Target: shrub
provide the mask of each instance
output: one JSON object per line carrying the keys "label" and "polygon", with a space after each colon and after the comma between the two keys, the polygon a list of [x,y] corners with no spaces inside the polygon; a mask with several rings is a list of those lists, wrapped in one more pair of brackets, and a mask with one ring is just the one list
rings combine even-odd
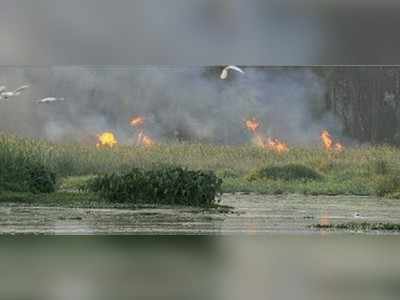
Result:
{"label": "shrub", "polygon": [[121,174],[113,173],[109,175],[99,176],[89,181],[88,186],[88,190],[96,193],[104,199],[115,202],[124,202],[160,204],[177,205],[186,205],[207,207],[215,204],[215,198],[220,192],[222,181],[211,172],[197,171],[193,171],[177,167],[169,167],[160,169],[150,170],[133,169],[126,173]]}
{"label": "shrub", "polygon": [[320,174],[311,168],[302,165],[294,164],[290,164],[282,166],[274,166],[262,168],[255,171],[249,174],[247,178],[251,181],[256,180],[263,179],[284,180],[288,181],[297,180],[318,180],[322,178]]}
{"label": "shrub", "polygon": [[36,165],[31,165],[28,170],[29,176],[29,191],[35,193],[39,192],[40,193],[50,193],[55,191],[56,175],[41,164]]}
{"label": "shrub", "polygon": [[11,137],[0,134],[0,190],[6,191],[21,192],[46,193],[55,191],[55,176],[46,164],[44,160],[40,155],[41,151],[30,149],[31,145],[27,142],[23,142]]}
{"label": "shrub", "polygon": [[21,164],[12,168],[7,167],[2,169],[0,172],[0,190],[6,191],[21,192],[44,193],[50,193],[55,191],[56,177],[54,173],[47,169],[44,165],[34,162],[25,161],[19,163]]}

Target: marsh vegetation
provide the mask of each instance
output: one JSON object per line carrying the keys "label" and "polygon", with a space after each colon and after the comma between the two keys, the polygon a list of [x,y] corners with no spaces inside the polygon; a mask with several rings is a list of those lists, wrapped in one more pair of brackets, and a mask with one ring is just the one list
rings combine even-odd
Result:
{"label": "marsh vegetation", "polygon": [[[224,145],[179,143],[154,145],[150,147],[117,145],[111,149],[99,149],[91,145],[87,146],[79,144],[56,144],[45,141],[21,138],[5,134],[0,134],[0,189],[2,193],[21,192],[34,194],[50,192],[77,193],[86,197],[88,184],[95,178],[113,178],[119,174],[124,174],[135,168],[141,174],[149,174],[153,172],[154,178],[160,178],[157,172],[168,174],[162,169],[182,168],[191,174],[207,174],[212,192],[209,197],[220,192],[254,192],[270,194],[295,193],[318,195],[376,195],[382,197],[400,198],[400,149],[390,146],[368,146],[348,148],[340,153],[327,152],[317,146],[311,146],[307,148],[293,147],[286,153],[280,154],[251,145],[228,146]],[[192,178],[199,189],[208,188],[199,183],[197,175]],[[222,180],[220,191],[219,189],[217,177]],[[92,199],[98,199],[95,194]]]}

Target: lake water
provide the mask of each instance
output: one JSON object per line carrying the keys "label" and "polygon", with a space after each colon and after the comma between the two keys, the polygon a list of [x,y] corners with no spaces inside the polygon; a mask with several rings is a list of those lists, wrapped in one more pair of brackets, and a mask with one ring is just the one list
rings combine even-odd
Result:
{"label": "lake water", "polygon": [[293,299],[300,300],[329,299],[373,300],[400,299],[400,240],[399,236],[375,235],[328,235],[269,234],[252,236],[167,236],[49,237],[1,238],[0,261],[2,268],[0,275],[0,299],[64,300],[69,299],[183,299]]}
{"label": "lake water", "polygon": [[[234,207],[230,212],[222,213],[191,208],[123,209],[77,209],[50,207],[22,207],[11,203],[0,207],[0,231],[5,233],[90,234],[100,233],[115,234],[149,233],[168,234],[159,236],[50,236],[0,237],[0,266],[0,299],[91,299],[95,300],[110,299],[270,299],[323,300],[338,299],[367,300],[372,299],[400,299],[400,236],[395,233],[371,232],[367,234],[340,232],[333,233],[311,229],[309,224],[355,221],[400,222],[399,201],[366,197],[341,196],[337,197],[306,197],[298,195],[269,196],[237,194],[224,196],[222,204]],[[193,234],[197,236],[173,236],[177,233]],[[205,237],[197,234],[212,234]],[[361,216],[355,218],[355,211]]]}
{"label": "lake water", "polygon": [[310,228],[310,225],[320,223],[325,224],[340,223],[353,221],[360,222],[387,222],[400,223],[400,201],[373,197],[347,196],[322,196],[282,195],[278,196],[236,193],[223,195],[221,204],[233,207],[230,211],[223,212],[202,210],[197,208],[175,208],[168,207],[135,209],[84,209],[53,207],[37,207],[9,204],[0,206],[0,233],[34,233],[57,234],[150,234],[229,234],[252,233],[314,233],[318,234],[322,232]]}

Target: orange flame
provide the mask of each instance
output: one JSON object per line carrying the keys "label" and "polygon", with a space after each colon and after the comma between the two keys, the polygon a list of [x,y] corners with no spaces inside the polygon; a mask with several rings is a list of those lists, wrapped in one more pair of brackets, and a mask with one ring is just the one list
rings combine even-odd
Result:
{"label": "orange flame", "polygon": [[272,150],[280,154],[285,153],[289,151],[288,145],[287,144],[282,142],[275,138],[268,138],[266,142],[264,143],[264,147],[270,150]]}
{"label": "orange flame", "polygon": [[335,146],[335,151],[338,152],[342,152],[344,150],[344,146],[342,144],[338,143],[336,143]]}
{"label": "orange flame", "polygon": [[253,133],[255,133],[260,126],[260,122],[255,118],[250,119],[245,121],[246,125],[247,128]]}
{"label": "orange flame", "polygon": [[[137,136],[136,143],[138,145],[142,145],[146,147],[151,146],[155,144],[155,141],[148,136],[143,133],[145,132],[141,129]],[[138,128],[143,126],[145,121],[145,118],[141,116],[135,116],[137,117],[133,117],[130,122],[131,126]]]}
{"label": "orange flame", "polygon": [[155,142],[149,137],[145,135],[144,135],[142,139],[142,142],[144,146],[151,146],[155,144]]}
{"label": "orange flame", "polygon": [[140,131],[138,135],[137,142],[136,140],[137,145],[142,145],[146,147],[151,146],[155,144],[155,141],[149,137],[150,136],[145,135],[143,131]]}
{"label": "orange flame", "polygon": [[118,142],[116,138],[112,132],[105,132],[97,136],[98,142],[97,141],[96,148],[105,147],[113,148]]}
{"label": "orange flame", "polygon": [[321,139],[323,144],[323,148],[324,146],[325,150],[330,151],[342,152],[344,150],[344,146],[342,144],[335,142],[330,134],[327,130],[323,130],[321,134]]}
{"label": "orange flame", "polygon": [[139,127],[144,125],[144,117],[140,116],[136,116],[138,117],[133,117],[130,122],[131,125],[135,127]]}
{"label": "orange flame", "polygon": [[321,138],[323,143],[323,145],[326,150],[331,150],[333,145],[333,140],[331,136],[327,130],[323,130],[321,134]]}
{"label": "orange flame", "polygon": [[285,153],[289,151],[289,148],[287,144],[280,141],[279,139],[275,138],[267,138],[263,137],[263,135],[258,132],[257,132],[261,125],[261,124],[256,118],[252,118],[245,121],[246,126],[254,136],[255,142],[258,146],[262,147],[267,150],[273,151],[279,154],[281,154]]}

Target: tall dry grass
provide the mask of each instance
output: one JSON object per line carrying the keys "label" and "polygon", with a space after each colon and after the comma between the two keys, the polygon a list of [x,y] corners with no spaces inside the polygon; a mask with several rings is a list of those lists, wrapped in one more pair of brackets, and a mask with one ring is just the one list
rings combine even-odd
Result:
{"label": "tall dry grass", "polygon": [[31,163],[40,162],[60,177],[107,173],[132,168],[151,169],[155,166],[165,165],[186,167],[195,170],[211,170],[216,172],[219,176],[229,178],[241,178],[258,168],[291,164],[300,164],[311,168],[322,174],[328,181],[319,183],[318,188],[327,182],[340,185],[343,181],[349,188],[353,184],[362,183],[360,189],[369,185],[373,185],[389,175],[400,174],[400,149],[389,146],[369,146],[349,148],[342,153],[335,154],[329,153],[318,147],[302,148],[292,147],[289,152],[281,155],[262,149],[250,144],[234,146],[221,145],[180,143],[156,145],[147,148],[142,147],[118,145],[111,149],[97,149],[95,145],[89,146],[71,143],[65,144],[56,144],[41,140],[28,139],[0,133],[0,167],[4,177],[6,171],[16,177],[24,165]]}

